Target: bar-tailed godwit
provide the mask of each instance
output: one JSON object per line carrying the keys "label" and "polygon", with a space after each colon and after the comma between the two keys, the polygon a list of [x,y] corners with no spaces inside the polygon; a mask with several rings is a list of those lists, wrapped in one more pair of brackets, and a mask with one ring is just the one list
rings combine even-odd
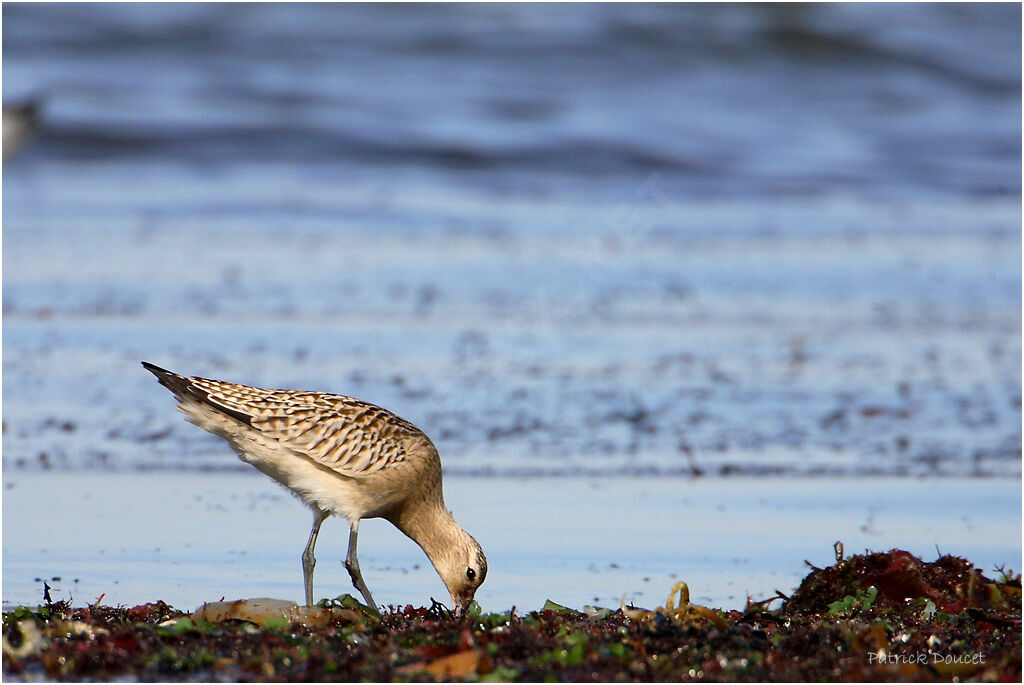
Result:
{"label": "bar-tailed godwit", "polygon": [[350,397],[320,392],[266,389],[196,377],[185,377],[145,362],[141,364],[178,398],[178,407],[192,423],[225,439],[242,459],[289,489],[313,510],[313,525],[302,558],[306,605],[313,603],[314,548],[321,524],[330,515],[340,515],[349,521],[350,532],[346,568],[368,606],[378,610],[359,570],[356,547],[360,519],[382,517],[391,522],[423,549],[450,593],[456,615],[462,613],[485,578],[488,564],[479,543],[459,526],[444,505],[440,459],[434,444],[415,426],[383,408]]}

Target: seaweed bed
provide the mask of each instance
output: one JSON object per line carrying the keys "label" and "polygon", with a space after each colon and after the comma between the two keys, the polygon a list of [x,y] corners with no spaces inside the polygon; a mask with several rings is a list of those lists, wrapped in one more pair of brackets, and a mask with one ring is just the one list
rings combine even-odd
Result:
{"label": "seaweed bed", "polygon": [[825,569],[813,568],[793,595],[749,603],[744,611],[718,611],[690,604],[685,584],[676,585],[664,606],[651,610],[633,608],[572,610],[549,601],[540,611],[484,614],[476,610],[457,620],[440,607],[395,609],[376,617],[347,597],[322,603],[320,626],[278,615],[255,623],[235,618],[217,621],[177,611],[162,601],[129,608],[99,605],[73,609],[68,602],[49,600],[35,609],[21,607],[3,614],[3,673],[6,680],[69,680],[298,681],[321,680],[408,681],[455,680],[503,681],[826,680],[974,680],[1021,681],[1021,577],[1001,570],[999,580],[990,580],[966,560],[948,555],[926,563],[902,550],[845,557],[837,543],[837,563]]}

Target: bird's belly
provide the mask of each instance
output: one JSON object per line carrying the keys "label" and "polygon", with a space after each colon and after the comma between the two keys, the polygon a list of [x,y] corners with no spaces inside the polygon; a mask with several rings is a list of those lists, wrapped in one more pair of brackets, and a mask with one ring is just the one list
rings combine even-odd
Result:
{"label": "bird's belly", "polygon": [[403,497],[402,493],[385,488],[373,480],[359,480],[341,475],[305,457],[288,452],[279,447],[268,451],[258,449],[236,450],[241,459],[288,488],[307,505],[314,505],[332,514],[342,516],[352,522],[365,518],[386,517]]}
{"label": "bird's belly", "polygon": [[279,447],[275,449],[264,449],[260,446],[247,446],[243,449],[230,440],[241,460],[252,465],[260,471],[289,489],[306,504],[336,515],[343,516],[351,521],[362,518],[365,505],[355,483],[316,464],[307,458],[289,452]]}

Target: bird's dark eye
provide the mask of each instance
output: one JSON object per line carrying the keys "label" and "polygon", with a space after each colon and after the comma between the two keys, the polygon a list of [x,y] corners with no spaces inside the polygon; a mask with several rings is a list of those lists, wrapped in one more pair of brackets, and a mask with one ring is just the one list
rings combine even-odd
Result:
{"label": "bird's dark eye", "polygon": [[472,568],[467,568],[466,575],[467,579],[471,581],[475,578],[476,574],[475,570]]}

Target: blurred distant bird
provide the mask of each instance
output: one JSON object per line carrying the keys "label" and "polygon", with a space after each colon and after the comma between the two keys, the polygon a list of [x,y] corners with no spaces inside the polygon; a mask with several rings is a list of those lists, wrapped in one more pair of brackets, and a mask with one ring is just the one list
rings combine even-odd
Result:
{"label": "blurred distant bird", "polygon": [[19,105],[3,106],[2,111],[2,159],[6,161],[11,156],[33,137],[38,127],[41,107],[41,99],[33,98]]}
{"label": "blurred distant bird", "polygon": [[386,518],[422,547],[450,593],[456,615],[461,615],[486,577],[487,563],[479,543],[459,526],[444,505],[440,459],[433,443],[418,428],[383,408],[349,397],[319,392],[265,389],[196,377],[187,378],[143,361],[142,365],[178,398],[178,407],[192,423],[227,440],[241,459],[290,489],[313,510],[313,525],[302,559],[306,605],[312,605],[313,551],[321,524],[332,513],[349,520],[350,534],[346,566],[355,585],[371,608],[378,609],[360,573],[356,551],[359,521],[364,518]]}

